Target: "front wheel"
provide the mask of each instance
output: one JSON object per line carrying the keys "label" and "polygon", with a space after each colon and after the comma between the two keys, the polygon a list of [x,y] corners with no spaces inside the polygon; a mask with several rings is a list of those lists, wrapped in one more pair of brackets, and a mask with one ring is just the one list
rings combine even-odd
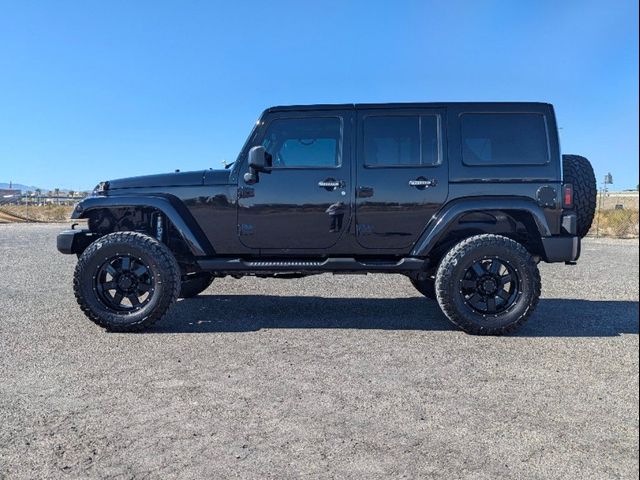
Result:
{"label": "front wheel", "polygon": [[471,237],[459,243],[448,252],[441,262],[437,271],[435,287],[438,302],[445,315],[455,324],[467,332],[474,334],[497,335],[511,332],[526,322],[536,307],[540,296],[541,284],[538,268],[532,257],[522,245],[509,238],[497,235],[484,234]]}
{"label": "front wheel", "polygon": [[74,292],[79,305],[89,319],[110,331],[137,331],[149,326],[162,317],[176,299],[180,288],[180,270],[176,259],[167,247],[150,236],[135,232],[116,232],[104,236],[93,242],[80,257],[74,273]]}

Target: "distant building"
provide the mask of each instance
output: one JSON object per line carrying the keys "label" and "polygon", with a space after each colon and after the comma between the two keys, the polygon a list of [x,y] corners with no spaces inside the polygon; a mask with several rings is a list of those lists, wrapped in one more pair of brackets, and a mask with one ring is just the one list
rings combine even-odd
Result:
{"label": "distant building", "polygon": [[21,196],[21,190],[17,189],[0,189],[0,204],[15,203],[19,203]]}
{"label": "distant building", "polygon": [[639,191],[608,192],[605,193],[601,191],[598,193],[597,204],[599,209],[606,210],[615,209],[638,210],[639,206]]}

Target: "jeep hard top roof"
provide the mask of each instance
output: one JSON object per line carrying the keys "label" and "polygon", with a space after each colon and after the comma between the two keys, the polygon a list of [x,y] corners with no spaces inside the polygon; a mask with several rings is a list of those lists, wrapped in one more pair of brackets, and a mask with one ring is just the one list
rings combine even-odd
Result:
{"label": "jeep hard top roof", "polygon": [[481,108],[489,109],[495,106],[509,106],[519,109],[534,106],[553,106],[545,102],[408,102],[406,103],[391,103],[327,104],[292,105],[276,106],[269,107],[265,112],[294,111],[340,110],[373,109],[423,108],[444,108],[450,106],[454,106],[459,108],[467,106],[474,109]]}

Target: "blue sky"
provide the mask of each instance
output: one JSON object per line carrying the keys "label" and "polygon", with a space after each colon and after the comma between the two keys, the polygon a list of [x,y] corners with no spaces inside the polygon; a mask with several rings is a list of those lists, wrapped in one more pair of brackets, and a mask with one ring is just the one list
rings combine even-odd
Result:
{"label": "blue sky", "polygon": [[260,112],[267,106],[278,104],[421,101],[547,101],[555,104],[564,152],[584,154],[593,161],[599,180],[609,170],[614,176],[614,189],[634,188],[638,182],[638,2],[614,0],[597,2],[581,1],[325,1],[321,2],[257,1],[46,1],[0,0],[0,179],[51,188],[89,189],[102,179],[182,169],[218,168],[222,159],[233,160]]}

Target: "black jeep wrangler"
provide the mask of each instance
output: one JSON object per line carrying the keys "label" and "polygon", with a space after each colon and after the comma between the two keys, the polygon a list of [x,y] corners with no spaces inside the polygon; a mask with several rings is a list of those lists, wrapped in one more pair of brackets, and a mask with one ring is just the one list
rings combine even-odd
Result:
{"label": "black jeep wrangler", "polygon": [[446,317],[465,331],[478,334],[507,334],[526,321],[538,303],[541,285],[537,262],[575,262],[580,255],[580,239],[589,231],[595,210],[596,188],[592,166],[583,156],[561,155],[553,106],[543,103],[413,103],[409,104],[355,104],[272,107],[263,112],[235,162],[223,170],[181,172],[104,181],[74,209],[72,219],[86,219],[88,228],[60,232],[57,241],[59,251],[80,256],[74,274],[74,291],[81,308],[92,321],[112,331],[132,331],[147,327],[161,317],[178,297],[193,297],[207,288],[216,277],[253,275],[260,277],[293,278],[316,274],[393,273],[406,275],[420,293],[438,302]]}

